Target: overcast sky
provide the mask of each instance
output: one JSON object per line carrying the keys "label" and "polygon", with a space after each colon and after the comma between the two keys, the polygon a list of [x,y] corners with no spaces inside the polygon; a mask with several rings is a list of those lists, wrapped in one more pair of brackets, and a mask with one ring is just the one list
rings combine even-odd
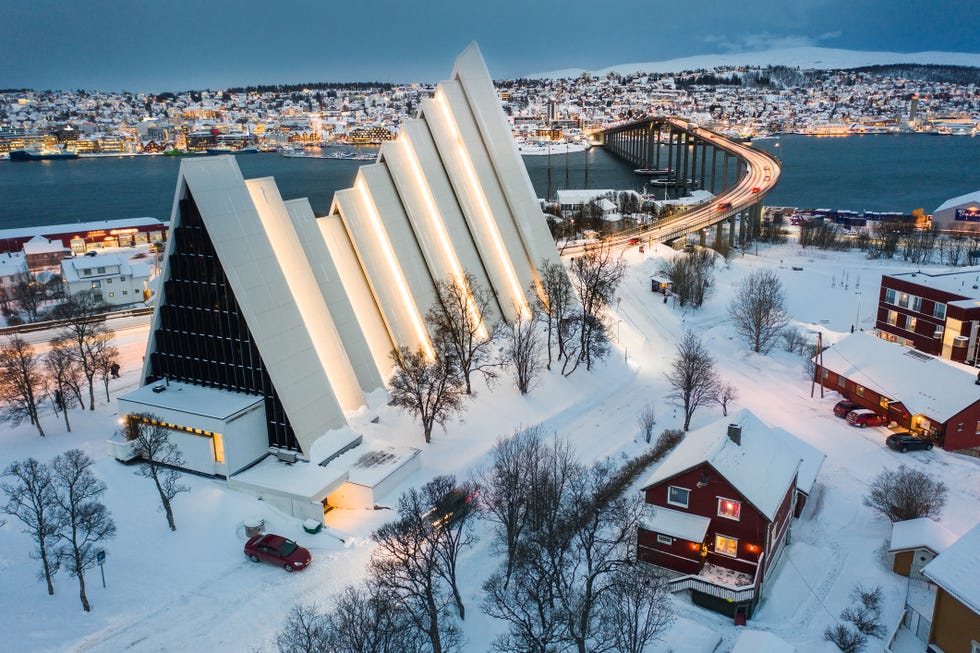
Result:
{"label": "overcast sky", "polygon": [[437,81],[449,75],[454,57],[473,39],[479,43],[493,78],[502,79],[572,67],[595,70],[618,64],[659,61],[694,55],[808,45],[859,50],[980,52],[980,12],[976,0],[642,0],[539,2],[535,0],[317,0],[0,0],[0,88],[133,90],[157,92],[263,83],[318,81]]}

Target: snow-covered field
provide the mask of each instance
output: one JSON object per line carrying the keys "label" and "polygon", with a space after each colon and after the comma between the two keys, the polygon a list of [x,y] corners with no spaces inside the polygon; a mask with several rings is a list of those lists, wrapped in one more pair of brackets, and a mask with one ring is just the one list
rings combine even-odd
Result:
{"label": "snow-covered field", "polygon": [[[854,429],[831,413],[837,393],[812,398],[802,359],[777,347],[768,357],[749,353],[725,319],[731,287],[751,269],[776,267],[787,291],[790,311],[803,332],[822,331],[829,342],[847,333],[859,315],[861,328],[871,329],[881,273],[906,270],[898,261],[868,261],[859,253],[804,252],[790,244],[738,255],[716,270],[715,292],[699,310],[677,308],[649,290],[658,256],[672,254],[661,247],[625,253],[631,265],[612,315],[612,336],[618,342],[608,360],[591,373],[580,370],[569,378],[546,372],[530,395],[522,398],[505,378],[490,390],[482,386],[464,414],[424,445],[419,427],[375,396],[377,405],[350,418],[368,440],[379,439],[423,448],[422,469],[408,482],[420,485],[436,474],[469,475],[479,469],[496,438],[537,422],[571,440],[583,459],[632,456],[642,450],[636,416],[652,401],[657,408],[656,432],[681,424],[679,413],[662,399],[667,386],[664,376],[683,328],[698,331],[716,358],[722,379],[739,387],[735,408],[748,407],[770,425],[783,427],[828,454],[807,517],[796,524],[792,542],[767,597],[750,625],[773,632],[805,651],[837,651],[821,634],[849,602],[848,595],[855,582],[881,585],[885,596],[883,616],[889,629],[900,617],[907,580],[892,573],[882,550],[890,531],[888,522],[861,504],[868,480],[880,470],[903,463],[943,479],[951,489],[941,523],[958,536],[980,521],[980,461],[937,450],[900,455],[884,447],[885,429]],[[103,442],[118,425],[114,405],[103,402],[94,413],[75,409],[72,434],[51,413],[43,416],[48,437],[42,439],[27,425],[2,431],[1,467],[31,455],[44,461],[69,448],[80,447],[97,459],[95,470],[109,488],[104,498],[119,528],[116,538],[106,544],[105,589],[96,568],[86,577],[92,613],[81,612],[76,581],[63,572],[56,577],[56,594],[50,598],[36,575],[39,565],[28,556],[32,544],[11,517],[0,534],[0,651],[274,651],[274,636],[292,605],[298,602],[328,604],[336,591],[363,576],[372,548],[370,532],[392,516],[390,511],[331,511],[326,530],[314,536],[304,533],[299,522],[252,498],[229,491],[222,482],[194,476],[185,477],[192,490],[175,501],[177,532],[169,532],[150,483],[105,454]],[[730,650],[737,633],[729,618],[694,607],[683,594],[672,599],[679,618],[659,650],[695,653]],[[291,536],[314,552],[312,568],[296,574],[249,562],[242,554],[244,520],[263,517],[269,530]],[[483,531],[481,542],[467,553],[460,569],[468,618],[463,626],[468,651],[484,651],[503,626],[480,613],[480,585],[496,563],[488,554],[489,534]],[[136,387],[147,326],[132,325],[118,343],[123,355],[122,378],[112,382],[114,396]],[[720,408],[711,405],[696,412],[692,429],[720,418]],[[868,650],[880,650],[882,642],[873,640]]]}

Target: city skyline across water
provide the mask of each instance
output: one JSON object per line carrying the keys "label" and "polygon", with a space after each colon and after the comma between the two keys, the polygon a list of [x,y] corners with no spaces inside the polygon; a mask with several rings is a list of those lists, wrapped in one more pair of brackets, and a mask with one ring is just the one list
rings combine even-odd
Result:
{"label": "city skyline across water", "polygon": [[[783,174],[778,186],[765,198],[765,205],[908,212],[921,207],[929,214],[947,199],[980,190],[980,138],[910,135],[869,135],[834,138],[795,136],[758,140],[754,146],[774,153],[783,160]],[[90,158],[62,162],[0,163],[0,228],[149,216],[169,220],[179,162],[176,156]],[[350,185],[361,162],[353,161],[287,158],[272,154],[252,154],[237,157],[245,178],[274,176],[285,199],[308,197],[317,216],[327,214],[334,191]],[[589,188],[642,189],[644,179],[633,174],[632,167],[599,148],[566,154],[559,145],[550,156],[552,197],[557,189],[566,187],[566,155],[568,188],[583,188],[588,157]],[[543,198],[548,187],[548,156],[524,156],[524,160],[538,196]]]}

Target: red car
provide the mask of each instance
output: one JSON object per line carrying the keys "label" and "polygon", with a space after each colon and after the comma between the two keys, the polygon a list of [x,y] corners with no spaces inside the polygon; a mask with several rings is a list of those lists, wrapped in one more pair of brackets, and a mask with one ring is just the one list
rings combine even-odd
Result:
{"label": "red car", "polygon": [[849,412],[846,419],[851,426],[858,426],[862,428],[869,426],[880,426],[887,423],[887,418],[868,409],[860,409]]}
{"label": "red car", "polygon": [[310,565],[311,559],[311,553],[305,548],[300,546],[295,542],[281,536],[272,534],[255,535],[247,541],[244,547],[244,553],[254,562],[263,561],[281,566],[288,572],[302,569]]}
{"label": "red car", "polygon": [[840,400],[833,408],[834,415],[840,418],[846,418],[849,413],[857,409],[861,408],[860,404],[847,400]]}

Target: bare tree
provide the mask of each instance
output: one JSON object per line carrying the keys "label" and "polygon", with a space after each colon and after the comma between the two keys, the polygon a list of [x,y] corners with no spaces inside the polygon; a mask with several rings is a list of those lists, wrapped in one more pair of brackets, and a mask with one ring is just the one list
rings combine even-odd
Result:
{"label": "bare tree", "polygon": [[71,433],[71,426],[67,410],[80,401],[78,394],[82,378],[82,374],[70,351],[70,344],[56,338],[44,359],[45,368],[54,393],[56,407],[62,410],[67,431]]}
{"label": "bare tree", "polygon": [[868,495],[864,499],[865,505],[881,513],[893,522],[924,517],[939,517],[945,504],[947,489],[943,482],[931,478],[922,472],[901,465],[896,469],[885,469],[870,482]]}
{"label": "bare tree", "polygon": [[570,514],[575,517],[571,527],[570,545],[559,568],[558,594],[566,624],[568,639],[578,653],[601,653],[612,649],[612,643],[604,635],[602,607],[604,598],[613,591],[612,581],[617,570],[622,567],[635,541],[635,529],[640,516],[641,504],[638,495],[608,494],[607,480],[616,476],[614,468],[605,463],[600,463],[583,474],[578,481],[570,486]]}
{"label": "bare tree", "polygon": [[670,594],[665,577],[643,564],[634,562],[617,568],[610,580],[609,590],[603,597],[600,611],[604,636],[619,653],[642,653],[670,628],[674,620],[670,602]]}
{"label": "bare tree", "polygon": [[379,587],[374,582],[361,586],[347,586],[334,600],[333,610],[325,616],[326,645],[311,650],[316,653],[329,650],[333,653],[421,653],[426,649],[424,640],[408,620],[408,615],[399,603],[396,595]]}
{"label": "bare tree", "polygon": [[116,531],[116,526],[107,509],[99,500],[106,489],[105,483],[95,477],[91,469],[94,461],[80,449],[73,449],[55,457],[52,465],[57,507],[55,515],[63,530],[59,532],[60,545],[57,551],[58,560],[69,572],[78,579],[80,599],[85,612],[89,612],[91,608],[85,592],[84,572],[96,564],[99,543],[112,538]]}
{"label": "bare tree", "polygon": [[717,255],[711,249],[699,248],[692,252],[675,256],[670,259],[662,261],[658,267],[658,271],[665,275],[671,281],[671,292],[676,295],[681,306],[690,303],[696,306],[702,305],[709,294],[713,281],[713,266]]}
{"label": "bare tree", "polygon": [[553,359],[553,350],[557,346],[556,359],[563,360],[565,353],[565,341],[560,327],[574,311],[575,303],[574,292],[565,267],[560,263],[555,263],[543,260],[540,267],[541,279],[541,295],[538,299],[541,312],[547,327],[547,361],[546,368],[550,371]]}
{"label": "bare tree", "polygon": [[21,531],[31,536],[37,547],[36,552],[31,553],[31,557],[41,561],[43,577],[46,581],[49,596],[54,594],[52,576],[57,570],[57,560],[54,556],[53,546],[57,539],[58,527],[54,514],[56,509],[56,494],[49,467],[33,458],[29,458],[24,461],[11,463],[4,472],[3,476],[13,480],[0,486],[7,498],[7,502],[3,507],[3,512],[18,518],[26,527]]}
{"label": "bare tree", "polygon": [[527,395],[539,373],[540,365],[540,353],[541,345],[536,316],[536,312],[532,310],[532,315],[528,318],[520,316],[511,324],[506,343],[505,355],[511,365],[513,377],[518,389],[522,395]]}
{"label": "bare tree", "polygon": [[511,437],[499,437],[490,454],[490,469],[483,475],[482,488],[485,515],[499,526],[494,530],[494,549],[505,554],[505,568],[502,577],[502,590],[506,590],[518,555],[518,550],[525,528],[529,526],[529,518],[534,490],[533,484],[533,474],[543,453],[543,438],[540,426],[534,426],[514,433]]}
{"label": "bare tree", "polygon": [[327,615],[319,611],[315,605],[297,604],[290,610],[283,628],[276,634],[276,643],[279,653],[320,653],[329,649],[331,634],[330,626]]}
{"label": "bare tree", "polygon": [[671,364],[670,371],[665,375],[672,389],[668,395],[684,412],[684,431],[689,430],[691,418],[698,407],[713,400],[718,393],[719,379],[712,359],[700,338],[693,331],[686,331],[677,348],[677,355]]}
{"label": "bare tree", "polygon": [[825,629],[824,634],[825,639],[833,643],[844,653],[859,653],[864,650],[867,642],[867,637],[856,630],[852,630],[845,625],[839,623],[833,626],[829,626]]}
{"label": "bare tree", "polygon": [[738,334],[750,343],[754,352],[768,354],[778,340],[780,334],[789,323],[789,316],[785,307],[785,294],[777,273],[770,269],[760,269],[752,272],[737,285],[734,296],[729,304],[728,313]]}
{"label": "bare tree", "polygon": [[608,352],[608,340],[603,319],[606,310],[614,301],[617,289],[626,273],[627,267],[619,252],[615,251],[610,245],[603,243],[591,249],[571,261],[571,282],[581,305],[578,330],[579,342],[579,360],[585,362],[587,370],[591,370],[593,359],[602,359]]}
{"label": "bare tree", "polygon": [[378,545],[371,562],[372,578],[379,588],[392,593],[400,604],[409,614],[409,620],[418,631],[424,635],[433,653],[454,650],[459,643],[460,634],[447,610],[450,602],[445,590],[443,577],[440,572],[441,560],[428,513],[430,508],[422,492],[413,488],[401,495],[398,504],[399,519],[384,525],[373,533],[372,537]]}
{"label": "bare tree", "polygon": [[493,349],[499,333],[494,324],[489,323],[489,317],[494,314],[496,300],[493,291],[479,285],[470,273],[466,273],[462,280],[454,278],[437,282],[435,286],[438,303],[427,312],[426,320],[433,329],[436,338],[443,343],[442,349],[452,352],[464,381],[466,394],[471,394],[471,375],[478,371],[488,383],[496,378],[498,363],[492,358]]}
{"label": "bare tree", "polygon": [[552,570],[542,565],[527,565],[508,582],[505,578],[502,570],[495,571],[483,585],[485,594],[484,611],[492,617],[507,622],[510,631],[494,639],[492,650],[502,653],[553,653],[562,639],[563,620],[554,591],[555,583]]}
{"label": "bare tree", "polygon": [[27,317],[27,322],[37,322],[40,314],[40,308],[45,298],[45,287],[32,272],[22,271],[16,275],[15,281],[11,291],[12,298],[21,312]]}
{"label": "bare tree", "polygon": [[182,475],[176,468],[183,467],[184,461],[180,448],[169,440],[169,429],[162,425],[155,415],[138,413],[129,416],[125,429],[127,441],[135,441],[134,452],[143,459],[144,463],[136,473],[154,481],[171,532],[176,530],[172,506],[173,499],[179,494],[190,490],[189,486],[179,483]]}
{"label": "bare tree", "polygon": [[[572,555],[572,538],[582,516],[572,499],[573,486],[584,478],[585,470],[577,460],[567,441],[557,438],[547,443],[541,442],[537,433],[531,431],[522,444],[526,451],[512,451],[510,465],[521,468],[520,477],[526,481],[526,503],[520,507],[521,519],[519,535],[515,539],[513,557],[484,583],[485,598],[484,609],[490,615],[508,622],[510,631],[495,641],[494,650],[511,652],[534,651],[543,653],[554,650],[555,644],[568,641],[569,615],[562,600],[563,571],[568,557]],[[506,576],[508,564],[512,566],[510,578]],[[485,503],[491,511],[491,497]]]}
{"label": "bare tree", "polygon": [[644,438],[647,443],[651,443],[652,433],[652,429],[656,422],[656,412],[652,402],[641,410],[638,416],[638,422],[644,433]]}
{"label": "bare tree", "polygon": [[436,476],[422,488],[423,499],[428,506],[427,515],[432,526],[432,535],[439,561],[438,574],[448,585],[454,599],[460,619],[465,619],[465,610],[457,580],[457,565],[459,553],[477,542],[478,538],[473,532],[471,524],[472,518],[478,511],[478,486],[471,482],[458,483],[453,475]]}
{"label": "bare tree", "polygon": [[35,426],[40,436],[44,437],[45,433],[38,417],[38,410],[48,393],[48,380],[42,370],[42,359],[36,354],[32,345],[20,336],[15,336],[0,344],[0,400],[2,407],[0,414],[0,421],[18,425],[26,419]]}
{"label": "bare tree", "polygon": [[715,400],[721,407],[723,412],[723,416],[727,416],[729,403],[738,398],[738,394],[737,387],[730,383],[726,383],[718,385],[719,386]]}
{"label": "bare tree", "polygon": [[100,339],[99,343],[94,349],[94,362],[99,378],[103,381],[107,404],[110,400],[109,387],[110,380],[113,375],[113,369],[118,369],[117,365],[117,361],[119,357],[119,352],[117,348],[111,344],[111,336],[104,339]]}
{"label": "bare tree", "polygon": [[81,292],[69,296],[65,303],[59,306],[59,315],[68,322],[57,334],[57,338],[71,343],[72,354],[87,381],[89,393],[89,409],[94,410],[95,403],[94,392],[94,379],[98,371],[98,362],[100,353],[110,346],[113,333],[99,316],[106,308],[101,296],[93,292]]}
{"label": "bare tree", "polygon": [[459,373],[458,365],[453,356],[446,351],[438,352],[435,359],[429,359],[422,347],[413,352],[403,347],[392,351],[391,357],[398,366],[389,386],[390,402],[421,420],[426,443],[431,442],[431,433],[435,424],[443,425],[454,414],[461,410],[465,391],[465,385]]}

